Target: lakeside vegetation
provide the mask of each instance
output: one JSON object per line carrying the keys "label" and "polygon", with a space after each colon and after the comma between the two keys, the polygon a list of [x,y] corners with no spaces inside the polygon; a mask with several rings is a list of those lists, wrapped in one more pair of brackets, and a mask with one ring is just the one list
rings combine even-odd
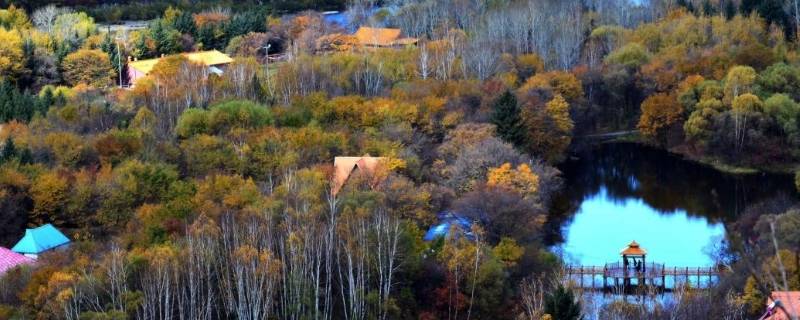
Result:
{"label": "lakeside vegetation", "polygon": [[[42,256],[36,266],[13,270],[0,278],[0,319],[378,319],[574,319],[591,315],[576,297],[580,292],[560,278],[561,259],[551,252],[545,229],[569,217],[556,216],[552,199],[567,187],[555,166],[569,156],[574,137],[603,132],[638,129],[646,143],[726,167],[795,167],[800,159],[800,64],[795,11],[777,1],[646,1],[642,4],[613,1],[419,1],[398,2],[393,10],[370,11],[371,1],[349,1],[352,24],[401,28],[405,36],[419,38],[417,44],[383,48],[362,47],[340,26],[329,24],[318,11],[345,6],[339,1],[266,2],[147,2],[138,14],[131,3],[69,2],[75,9],[31,1],[16,1],[0,10],[0,205],[0,246],[11,247],[27,227],[52,222],[76,242],[69,248]],[[773,290],[800,290],[800,212],[794,199],[778,197],[749,208],[727,225],[728,235],[712,252],[723,273],[718,285],[707,291],[687,291],[675,301],[650,306],[618,301],[594,310],[604,318],[653,319],[750,318],[762,314],[765,298]],[[352,177],[338,194],[331,191],[335,157],[366,155],[384,158],[378,171]],[[223,51],[235,58],[219,76],[178,53],[213,49]],[[427,242],[421,239],[442,213],[454,213],[475,223],[468,229],[452,228],[450,236]],[[128,89],[127,59],[161,58],[151,73]],[[96,22],[152,18],[147,28],[122,34],[105,33]]]}

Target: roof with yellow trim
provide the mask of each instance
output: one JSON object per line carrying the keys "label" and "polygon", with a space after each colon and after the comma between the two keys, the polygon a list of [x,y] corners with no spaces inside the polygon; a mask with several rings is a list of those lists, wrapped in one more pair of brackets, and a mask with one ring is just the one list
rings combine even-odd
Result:
{"label": "roof with yellow trim", "polygon": [[[184,56],[190,61],[208,66],[227,64],[231,63],[234,60],[229,56],[217,50],[213,50],[207,51],[185,53],[181,54]],[[153,59],[149,59],[129,62],[127,66],[145,74],[149,74],[153,68],[160,60],[160,58]]]}
{"label": "roof with yellow trim", "polygon": [[640,247],[640,246],[636,241],[632,241],[629,245],[620,252],[621,255],[626,255],[626,256],[630,255],[637,256],[643,256],[647,254],[647,251]]}
{"label": "roof with yellow trim", "polygon": [[132,61],[128,63],[128,67],[136,70],[145,74],[149,74],[150,72],[153,68],[160,60],[161,59],[148,59],[144,60]]}
{"label": "roof with yellow trim", "polygon": [[189,60],[197,63],[201,63],[207,66],[213,66],[223,64],[228,64],[234,61],[230,56],[216,50],[210,50],[212,51],[207,51],[187,53],[184,54]]}

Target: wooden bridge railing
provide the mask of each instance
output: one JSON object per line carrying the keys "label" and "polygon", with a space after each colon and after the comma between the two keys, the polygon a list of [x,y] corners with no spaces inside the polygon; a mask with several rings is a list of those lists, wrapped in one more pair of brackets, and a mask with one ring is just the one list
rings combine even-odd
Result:
{"label": "wooden bridge railing", "polygon": [[591,287],[595,288],[595,277],[602,277],[604,288],[606,279],[612,279],[616,284],[619,279],[625,284],[629,279],[636,279],[652,285],[659,282],[659,286],[666,289],[666,278],[672,278],[674,284],[678,278],[696,278],[699,286],[701,282],[701,278],[708,278],[710,283],[711,279],[719,275],[719,269],[712,267],[666,267],[662,264],[652,263],[644,265],[642,269],[636,269],[631,266],[626,267],[618,262],[616,263],[609,263],[603,266],[593,266],[571,265],[566,266],[565,270],[567,277],[580,276],[580,284],[583,288],[583,283],[584,277],[591,277],[592,280]]}

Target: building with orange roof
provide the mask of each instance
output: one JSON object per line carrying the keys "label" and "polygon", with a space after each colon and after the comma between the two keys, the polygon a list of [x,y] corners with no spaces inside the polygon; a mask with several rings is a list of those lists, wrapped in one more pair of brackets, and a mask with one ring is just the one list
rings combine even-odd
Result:
{"label": "building with orange roof", "polygon": [[372,157],[368,155],[358,157],[335,157],[334,162],[334,171],[332,183],[332,194],[335,195],[340,191],[350,177],[360,171],[367,174],[374,174],[385,159],[384,157]]}
{"label": "building with orange roof", "polygon": [[382,28],[360,27],[354,35],[360,45],[367,47],[396,47],[416,44],[419,39],[413,38],[401,38],[401,29],[391,28]]}
{"label": "building with orange roof", "polygon": [[623,256],[646,256],[647,252],[645,249],[641,248],[639,244],[634,240],[626,247],[621,250],[620,254]]}
{"label": "building with orange roof", "polygon": [[634,240],[621,250],[620,254],[622,257],[624,270],[630,268],[630,261],[633,260],[635,268],[637,272],[645,272],[647,250],[641,248],[639,244]]}
{"label": "building with orange roof", "polygon": [[[231,57],[217,50],[212,50],[206,51],[184,53],[181,54],[188,60],[208,67],[210,72],[215,74],[220,75],[224,72],[225,67],[233,61]],[[133,84],[140,79],[146,76],[150,73],[161,58],[141,60],[131,60],[129,57],[128,68],[128,74],[129,82]]]}
{"label": "building with orange roof", "polygon": [[800,291],[773,291],[767,299],[767,310],[763,316],[759,319],[768,320],[785,320],[798,319],[800,316]]}

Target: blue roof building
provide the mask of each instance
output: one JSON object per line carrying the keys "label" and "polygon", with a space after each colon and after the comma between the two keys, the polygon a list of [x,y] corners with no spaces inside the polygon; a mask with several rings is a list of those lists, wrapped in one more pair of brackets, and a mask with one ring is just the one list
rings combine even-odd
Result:
{"label": "blue roof building", "polygon": [[39,254],[52,249],[66,245],[71,241],[68,238],[51,224],[47,224],[33,229],[27,229],[24,236],[12,249],[12,251],[23,254],[27,256],[35,257]]}
{"label": "blue roof building", "polygon": [[432,241],[438,238],[443,238],[448,236],[453,225],[466,235],[468,239],[472,239],[472,223],[467,219],[451,212],[443,212],[439,217],[440,222],[432,226],[426,233],[422,239],[426,241]]}

